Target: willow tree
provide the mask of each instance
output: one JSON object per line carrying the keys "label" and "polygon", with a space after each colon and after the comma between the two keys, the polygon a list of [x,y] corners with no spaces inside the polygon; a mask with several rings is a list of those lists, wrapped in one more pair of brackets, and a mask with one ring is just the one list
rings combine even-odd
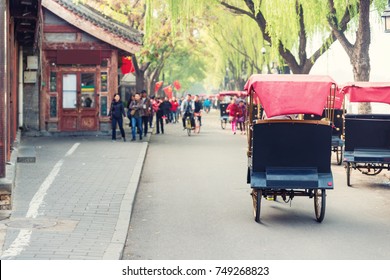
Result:
{"label": "willow tree", "polygon": [[[371,42],[370,21],[370,8],[373,4],[378,12],[383,11],[386,4],[387,0],[356,0],[350,1],[347,11],[356,15],[357,27],[355,34],[351,40],[349,40],[343,28],[340,28],[340,10],[345,9],[345,5],[341,5],[340,2],[333,0],[326,0],[326,5],[328,6],[329,12],[327,19],[332,32],[346,52],[350,60],[352,67],[355,82],[356,81],[369,81],[371,69],[369,51],[369,47]],[[363,103],[359,105],[359,113],[367,113],[371,112],[371,108],[370,103]]]}
{"label": "willow tree", "polygon": [[[172,4],[171,11],[173,17],[184,17],[204,12],[204,8],[213,5],[222,7],[234,14],[247,16],[256,23],[262,35],[262,37],[269,45],[272,53],[280,55],[294,73],[309,73],[316,60],[325,52],[336,39],[335,33],[331,32],[327,22],[327,9],[323,9],[318,0],[222,0],[205,1],[207,0],[192,1],[188,0],[176,1],[171,0]],[[339,27],[341,31],[345,31],[350,20],[350,15],[347,11],[342,17]],[[319,46],[314,46],[314,38],[321,38]],[[247,41],[250,38],[242,38]]]}
{"label": "willow tree", "polygon": [[226,69],[225,78],[229,81],[226,89],[233,89],[242,90],[248,76],[253,73],[257,73],[270,72],[270,61],[277,62],[279,57],[273,55],[269,50],[269,46],[266,45],[258,28],[250,18],[227,14],[223,8],[212,10],[214,16],[218,18],[214,23],[208,27],[208,33],[212,42],[218,46],[218,50],[215,51],[224,62],[222,69]]}

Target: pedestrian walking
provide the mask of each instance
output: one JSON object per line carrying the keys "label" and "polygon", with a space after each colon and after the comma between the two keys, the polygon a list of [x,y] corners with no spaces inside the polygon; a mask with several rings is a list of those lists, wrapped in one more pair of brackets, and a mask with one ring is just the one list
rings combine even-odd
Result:
{"label": "pedestrian walking", "polygon": [[156,105],[155,104],[156,112],[156,134],[160,134],[160,130],[161,130],[161,134],[164,134],[164,115],[163,104],[160,98],[157,98]]}
{"label": "pedestrian walking", "polygon": [[152,106],[150,100],[147,96],[147,94],[146,90],[142,90],[141,94],[142,94],[142,117],[142,122],[144,137],[146,137],[148,132],[149,120],[152,113]]}
{"label": "pedestrian walking", "polygon": [[155,107],[156,101],[155,96],[151,96],[150,99],[151,109],[151,113],[149,117],[149,127],[152,128],[154,127],[153,122],[154,116],[156,112]]}
{"label": "pedestrian walking", "polygon": [[246,106],[243,100],[240,100],[239,103],[238,108],[237,119],[237,123],[241,132],[241,134],[246,134],[246,126],[245,121],[246,123],[246,117],[247,111]]}
{"label": "pedestrian walking", "polygon": [[130,113],[131,112],[130,105],[132,102],[133,101],[135,100],[134,95],[135,94],[131,94],[128,101],[127,106],[127,117],[129,120],[129,126],[131,129],[132,125],[132,117]]}
{"label": "pedestrian walking", "polygon": [[201,111],[203,108],[202,102],[203,101],[199,100],[199,95],[197,95],[195,96],[194,105],[194,112],[198,117],[200,126],[202,126],[201,113]]}
{"label": "pedestrian walking", "polygon": [[126,117],[125,113],[124,106],[121,100],[120,99],[120,95],[118,94],[114,94],[114,98],[111,103],[111,106],[109,115],[111,120],[112,128],[112,141],[116,141],[116,128],[118,124],[118,126],[120,130],[123,141],[126,141],[125,134],[123,127],[123,117]]}
{"label": "pedestrian walking", "polygon": [[177,113],[179,106],[179,104],[175,97],[173,97],[171,103],[171,109],[172,121],[173,123],[177,123],[178,121],[178,111]]}
{"label": "pedestrian walking", "polygon": [[171,103],[169,101],[168,97],[165,97],[164,100],[161,105],[162,107],[163,112],[165,120],[167,125],[170,120],[169,119],[169,117],[171,109]]}
{"label": "pedestrian walking", "polygon": [[206,99],[203,104],[204,108],[206,113],[209,113],[211,107],[211,103],[209,99],[210,98],[206,98]]}
{"label": "pedestrian walking", "polygon": [[143,110],[143,106],[140,94],[136,92],[134,101],[131,102],[129,107],[132,121],[132,138],[131,142],[136,140],[136,132],[140,133],[139,134],[139,139],[142,140],[142,122]]}
{"label": "pedestrian walking", "polygon": [[231,124],[233,134],[235,135],[236,133],[237,120],[238,106],[235,101],[235,99],[231,98],[231,101],[229,105],[227,106],[226,111],[229,115],[229,121]]}

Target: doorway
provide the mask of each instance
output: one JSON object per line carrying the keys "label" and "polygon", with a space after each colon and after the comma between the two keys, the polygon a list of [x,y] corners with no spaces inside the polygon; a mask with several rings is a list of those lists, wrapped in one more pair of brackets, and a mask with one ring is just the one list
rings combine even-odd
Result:
{"label": "doorway", "polygon": [[96,87],[96,74],[91,72],[85,72],[81,73],[62,73],[62,86],[60,102],[60,125],[61,131],[93,131],[98,129],[98,120],[97,116],[98,110]]}

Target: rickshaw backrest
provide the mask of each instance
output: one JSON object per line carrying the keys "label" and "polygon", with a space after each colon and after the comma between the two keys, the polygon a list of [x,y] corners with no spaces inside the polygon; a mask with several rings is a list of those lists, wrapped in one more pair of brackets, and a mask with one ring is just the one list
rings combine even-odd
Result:
{"label": "rickshaw backrest", "polygon": [[390,149],[390,115],[378,114],[369,114],[365,115],[359,114],[347,114],[345,117],[345,151],[353,151],[356,149]]}
{"label": "rickshaw backrest", "polygon": [[223,116],[227,116],[228,114],[226,111],[226,109],[229,104],[227,103],[220,103],[220,114],[221,118]]}
{"label": "rickshaw backrest", "polygon": [[[343,115],[345,114],[345,110],[341,109],[334,109],[333,112],[334,116],[333,117],[333,124],[334,126],[332,130],[332,135],[337,136],[341,136],[343,131]],[[311,115],[309,114],[304,114],[304,119],[307,120],[319,120],[325,117],[327,113],[327,109],[326,108],[323,112],[322,116]]]}
{"label": "rickshaw backrest", "polygon": [[253,172],[266,172],[266,168],[316,168],[319,173],[330,173],[331,147],[331,126],[311,123],[305,123],[304,120],[299,122],[280,122],[258,123],[253,126],[252,157],[252,168]]}

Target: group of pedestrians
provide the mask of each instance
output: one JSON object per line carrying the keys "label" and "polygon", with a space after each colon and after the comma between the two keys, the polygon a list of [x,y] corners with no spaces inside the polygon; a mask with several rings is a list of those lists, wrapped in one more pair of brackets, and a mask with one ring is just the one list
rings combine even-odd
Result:
{"label": "group of pedestrians", "polygon": [[[200,126],[202,123],[201,116],[201,112],[203,109],[203,103],[198,96],[193,97],[189,94],[179,99],[173,97],[170,101],[167,97],[163,98],[159,97],[155,98],[154,96],[148,97],[147,92],[144,90],[131,96],[127,103],[127,111],[122,101],[119,94],[115,94],[111,106],[109,113],[112,127],[112,141],[116,141],[116,129],[118,125],[123,141],[126,141],[126,137],[123,125],[123,118],[127,116],[129,119],[129,125],[131,128],[131,141],[136,141],[137,133],[139,136],[139,140],[141,140],[147,136],[149,128],[153,128],[153,120],[156,115],[156,134],[164,134],[164,125],[171,123],[178,123],[182,116],[183,126],[186,127],[184,122],[187,115],[191,116],[191,124],[195,128],[194,113],[199,119]],[[209,110],[209,103],[206,102],[207,109]]]}
{"label": "group of pedestrians", "polygon": [[246,134],[246,124],[245,124],[247,112],[246,106],[244,100],[234,97],[232,98],[231,99],[230,104],[227,106],[226,111],[229,115],[229,121],[231,124],[231,128],[234,135],[236,134],[238,125],[241,132],[241,134]]}
{"label": "group of pedestrians", "polygon": [[[139,141],[146,137],[148,132],[148,128],[152,126],[153,118],[153,108],[151,99],[147,97],[147,93],[144,89],[141,93],[136,93],[130,97],[127,106],[127,117],[129,118],[131,129],[132,141],[136,141],[136,134],[139,134]],[[126,117],[125,107],[121,99],[119,94],[115,94],[111,106],[110,110],[109,115],[111,119],[112,131],[112,141],[116,141],[116,129],[118,124],[118,128],[119,127],[123,141],[126,141],[126,137],[123,126],[123,117]]]}

